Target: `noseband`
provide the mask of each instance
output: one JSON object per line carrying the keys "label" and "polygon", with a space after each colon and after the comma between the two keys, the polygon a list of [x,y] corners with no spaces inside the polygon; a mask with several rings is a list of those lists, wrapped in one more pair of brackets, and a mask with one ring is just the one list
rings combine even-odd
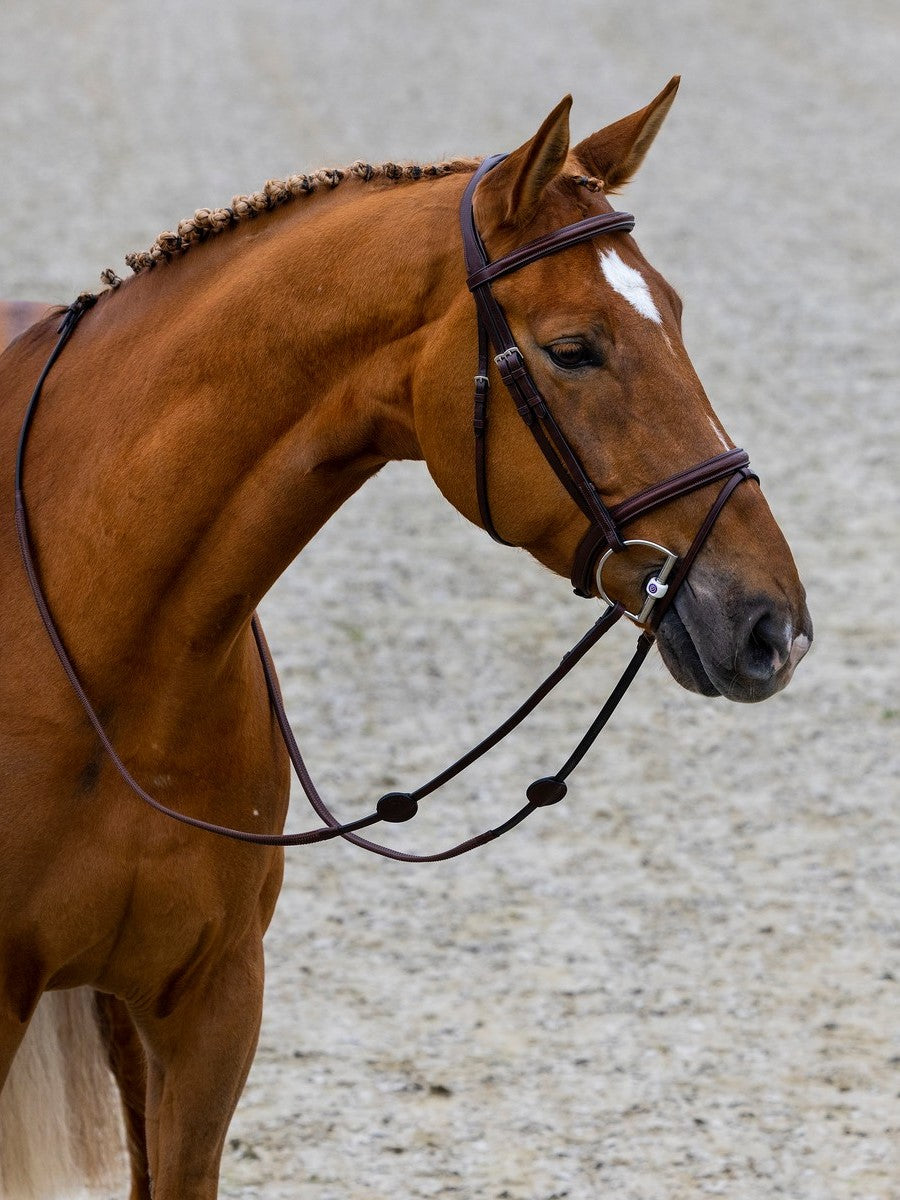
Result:
{"label": "noseband", "polygon": [[[76,697],[115,768],[131,790],[157,812],[195,828],[235,840],[269,847],[308,844],[340,837],[384,857],[407,862],[431,862],[452,858],[500,837],[539,808],[555,804],[567,794],[566,779],[602,731],[653,645],[657,628],[732,492],[743,481],[753,477],[745,451],[734,448],[638,493],[611,508],[606,506],[535,384],[491,288],[491,282],[530,263],[597,236],[631,231],[635,220],[629,213],[611,212],[590,217],[531,242],[494,261],[489,260],[473,219],[473,195],[482,177],[506,156],[486,158],[470,180],[461,201],[461,226],[466,269],[477,312],[478,350],[474,411],[476,491],[483,526],[496,541],[509,545],[495,529],[488,502],[486,460],[490,349],[501,378],[551,467],[590,524],[573,559],[572,581],[576,594],[589,598],[595,590],[608,605],[597,621],[516,711],[482,741],[416,790],[382,795],[370,815],[342,824],[326,805],[309,774],[286,715],[272,659],[255,614],[251,625],[273,709],[295,772],[314,811],[325,824],[320,828],[293,834],[261,834],[228,828],[185,815],[158,802],[135,780],[114,747],[80,681],[50,611],[36,565],[24,492],[24,465],[27,440],[45,380],[85,311],[97,301],[96,295],[83,294],[66,311],[58,330],[58,339],[38,379],[23,418],[15,464],[15,520],[23,564],[39,615]],[[380,822],[401,823],[416,815],[419,801],[465,770],[517,727],[624,614],[644,627],[631,660],[585,735],[556,774],[533,781],[526,790],[527,803],[503,823],[438,854],[416,855],[361,838],[358,831]],[[622,537],[622,527],[669,502],[719,480],[726,480],[683,557],[655,542]],[[635,544],[658,551],[662,562],[646,586],[646,597],[639,612],[630,612],[607,596],[601,575],[608,558]]]}

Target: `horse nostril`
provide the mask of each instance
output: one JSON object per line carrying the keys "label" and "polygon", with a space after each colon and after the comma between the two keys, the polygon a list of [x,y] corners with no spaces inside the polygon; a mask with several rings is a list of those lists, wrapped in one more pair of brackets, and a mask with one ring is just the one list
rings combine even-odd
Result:
{"label": "horse nostril", "polygon": [[769,678],[780,670],[788,660],[792,643],[792,632],[789,624],[780,620],[771,612],[765,612],[753,625],[749,634],[740,665],[748,676],[760,679]]}

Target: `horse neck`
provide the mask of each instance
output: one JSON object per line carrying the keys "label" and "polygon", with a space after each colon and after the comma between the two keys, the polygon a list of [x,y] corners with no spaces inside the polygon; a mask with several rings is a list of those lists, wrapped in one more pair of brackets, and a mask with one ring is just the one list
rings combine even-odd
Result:
{"label": "horse neck", "polygon": [[[453,228],[461,181],[452,178],[387,189],[359,183],[312,201],[301,201],[193,249],[182,258],[136,278],[89,313],[50,379],[45,400],[48,430],[33,454],[38,526],[56,530],[55,546],[67,546],[64,562],[47,559],[48,578],[67,577],[57,591],[64,627],[93,631],[107,663],[138,643],[151,655],[155,634],[169,654],[174,642],[193,655],[213,657],[234,643],[260,598],[333,512],[387,460],[421,457],[412,415],[411,378],[428,331],[444,319],[463,283]],[[41,488],[42,457],[58,458]],[[71,471],[58,461],[60,443],[66,445]]]}

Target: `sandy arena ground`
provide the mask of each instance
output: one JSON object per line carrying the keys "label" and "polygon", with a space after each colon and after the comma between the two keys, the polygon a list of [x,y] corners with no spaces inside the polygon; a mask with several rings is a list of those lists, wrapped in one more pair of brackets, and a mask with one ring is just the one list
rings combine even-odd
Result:
{"label": "sandy arena ground", "polygon": [[[717,1194],[740,1200],[896,1200],[900,1195],[900,938],[898,915],[897,407],[900,10],[892,0],[803,0],[565,1],[285,0],[223,2],[7,0],[0,14],[0,157],[4,187],[0,296],[65,302],[187,213],[293,171],[365,158],[433,158],[514,148],[570,89],[578,137],[646,103],[675,71],[684,74],[682,96],[624,206],[637,213],[640,244],[686,298],[686,340],[724,424],[751,453],[808,586],[817,643],[787,692],[758,708],[706,701],[681,691],[654,657],[560,809],[537,815],[510,839],[450,865],[406,868],[336,844],[290,852],[283,896],[268,941],[268,999],[259,1052],[224,1155],[222,1196],[274,1200],[555,1200],[679,1200]],[[513,706],[592,619],[591,609],[523,555],[496,547],[451,511],[418,465],[389,468],[327,526],[264,607],[296,731],[324,787],[349,817],[390,786],[422,780]],[[623,630],[518,739],[422,816],[407,842],[431,850],[501,819],[519,805],[524,783],[558,765],[573,746],[632,646]],[[290,827],[313,823],[298,802]]]}

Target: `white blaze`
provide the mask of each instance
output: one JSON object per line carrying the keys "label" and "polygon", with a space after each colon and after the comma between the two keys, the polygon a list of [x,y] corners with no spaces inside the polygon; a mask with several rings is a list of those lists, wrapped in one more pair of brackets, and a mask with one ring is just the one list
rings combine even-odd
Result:
{"label": "white blaze", "polygon": [[728,442],[725,437],[723,432],[714,419],[710,416],[707,417],[710,426],[722,445],[727,451],[730,447]]}
{"label": "white blaze", "polygon": [[600,253],[600,263],[604,276],[611,287],[619,294],[625,298],[638,313],[656,323],[661,325],[661,317],[646,281],[639,271],[626,264],[615,250],[608,250]]}

